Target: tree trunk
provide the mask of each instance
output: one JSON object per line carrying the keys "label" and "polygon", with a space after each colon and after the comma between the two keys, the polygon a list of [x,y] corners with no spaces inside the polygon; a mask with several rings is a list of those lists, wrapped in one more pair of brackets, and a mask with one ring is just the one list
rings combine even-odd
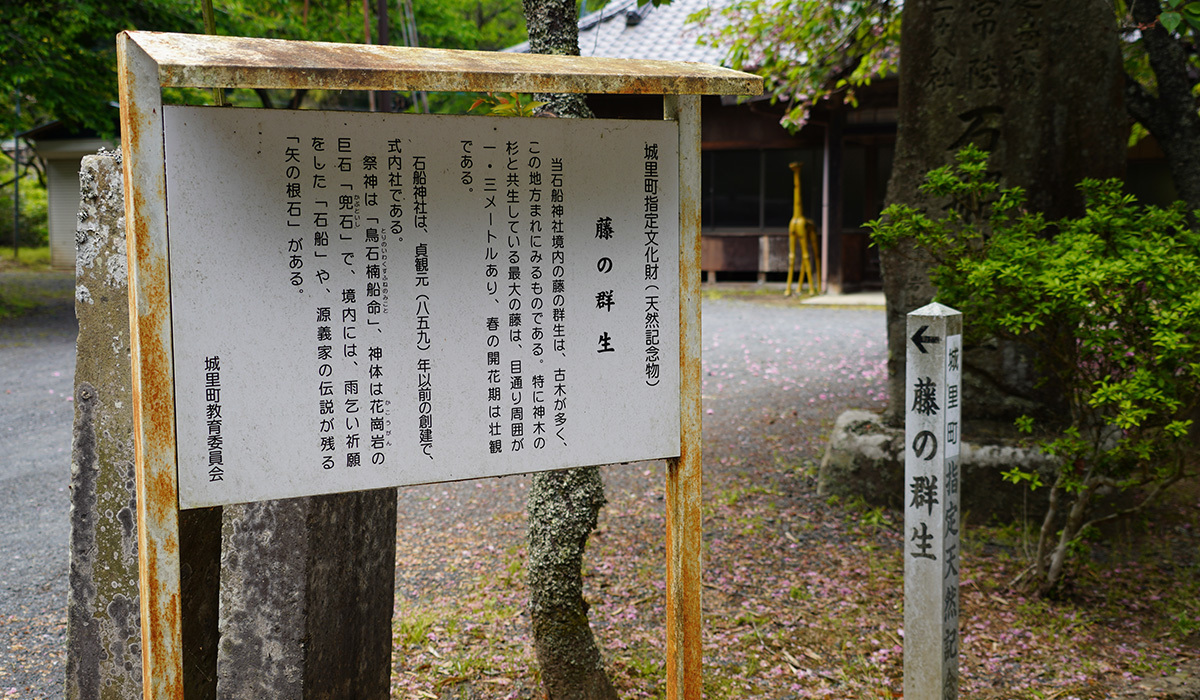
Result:
{"label": "tree trunk", "polygon": [[1071,543],[1080,534],[1088,505],[1095,488],[1086,481],[1080,492],[1075,494],[1069,510],[1067,520],[1059,534],[1059,539],[1049,558],[1048,564],[1044,571],[1040,572],[1041,576],[1039,594],[1046,597],[1058,586],[1062,579],[1069,547]]}
{"label": "tree trunk", "polygon": [[[582,595],[582,559],[588,536],[596,525],[598,512],[605,502],[600,474],[597,466],[534,474],[528,498],[529,539],[528,576],[531,597],[530,608],[536,652],[548,700],[617,700],[617,695],[608,678],[587,617],[588,606]],[[578,55],[577,9],[574,0],[523,0],[531,53]],[[544,110],[556,116],[586,118],[593,116],[582,95],[536,95],[537,100],[546,102]]]}
{"label": "tree trunk", "polygon": [[530,606],[536,653],[542,672],[542,679],[549,700],[614,700],[617,696],[607,676],[588,621],[588,605],[582,596],[582,557],[588,536],[595,527],[599,510],[605,501],[598,467],[588,467],[536,474],[528,496],[529,532],[528,578],[531,596]]}
{"label": "tree trunk", "polygon": [[[918,189],[927,171],[952,162],[955,152],[970,142],[991,153],[990,168],[1003,186],[1024,186],[1029,196],[1028,207],[1052,218],[1081,214],[1083,202],[1076,184],[1085,177],[1116,177],[1124,171],[1126,127],[1122,107],[1121,58],[1114,15],[1105,0],[1080,0],[1076,2],[1033,2],[1026,0],[984,3],[967,0],[911,0],[903,5],[898,133],[894,168],[888,191],[888,203],[903,203],[936,213],[946,203],[933,201]],[[989,348],[967,348],[964,377],[964,419],[1010,419],[1023,413],[1033,413],[1054,400],[1051,392],[1039,387],[1031,359],[1014,346],[999,345]],[[931,300],[934,291],[928,280],[929,262],[902,246],[881,252],[887,306],[889,389],[892,399],[886,417],[894,426],[904,419],[905,314]]]}
{"label": "tree trunk", "polygon": [[1146,28],[1141,30],[1144,46],[1155,75],[1157,95],[1152,94],[1131,77],[1126,77],[1126,98],[1129,114],[1144,126],[1155,138],[1164,152],[1179,198],[1187,203],[1189,211],[1200,210],[1200,117],[1193,91],[1196,80],[1189,77],[1188,57],[1182,43],[1165,30],[1157,20],[1162,7],[1158,0],[1134,0],[1129,7],[1135,22]]}
{"label": "tree trunk", "polygon": [[[530,45],[530,53],[580,56],[578,45],[578,18],[575,2],[568,0],[525,0],[523,5]],[[547,103],[542,110],[560,117],[590,118],[594,116],[581,94],[538,94],[536,99]]]}

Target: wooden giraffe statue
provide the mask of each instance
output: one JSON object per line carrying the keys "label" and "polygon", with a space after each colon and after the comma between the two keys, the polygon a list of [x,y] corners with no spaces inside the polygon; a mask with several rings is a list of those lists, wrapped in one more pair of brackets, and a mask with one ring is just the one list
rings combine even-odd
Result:
{"label": "wooden giraffe statue", "polygon": [[785,296],[790,296],[795,263],[797,239],[799,239],[801,250],[801,265],[797,282],[797,293],[802,290],[807,275],[809,294],[816,295],[819,291],[815,278],[819,277],[819,261],[816,256],[817,244],[815,226],[812,220],[803,216],[800,173],[801,163],[793,162],[788,165],[793,172],[794,192],[793,215],[789,224],[789,263]]}

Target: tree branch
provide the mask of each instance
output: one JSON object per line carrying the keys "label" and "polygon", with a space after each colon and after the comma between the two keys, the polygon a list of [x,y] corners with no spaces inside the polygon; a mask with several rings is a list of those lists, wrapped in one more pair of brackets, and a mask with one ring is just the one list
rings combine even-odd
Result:
{"label": "tree branch", "polygon": [[40,169],[33,165],[32,161],[26,161],[22,163],[23,168],[19,176],[11,177],[1,183],[0,184],[0,189],[6,188],[14,183],[19,178],[23,178],[28,175],[31,166],[38,175],[40,184],[44,186]]}
{"label": "tree branch", "polygon": [[1156,0],[1133,0],[1129,8],[1135,21],[1142,27],[1140,31],[1147,54],[1158,85],[1158,101],[1160,106],[1180,115],[1190,111],[1194,116],[1196,108],[1195,99],[1192,95],[1193,81],[1188,78],[1186,53],[1181,42],[1172,37],[1157,19],[1162,5]]}
{"label": "tree branch", "polygon": [[1181,470],[1164,481],[1158,482],[1144,500],[1138,504],[1088,521],[1079,528],[1080,532],[1099,524],[1137,513],[1157,500],[1167,489],[1183,478],[1184,474]]}
{"label": "tree branch", "polygon": [[1150,131],[1156,131],[1164,127],[1161,123],[1160,110],[1157,98],[1143,85],[1126,72],[1124,93],[1127,113]]}
{"label": "tree branch", "polygon": [[259,98],[264,109],[272,109],[274,106],[270,96],[267,90],[263,88],[255,88],[254,90]]}

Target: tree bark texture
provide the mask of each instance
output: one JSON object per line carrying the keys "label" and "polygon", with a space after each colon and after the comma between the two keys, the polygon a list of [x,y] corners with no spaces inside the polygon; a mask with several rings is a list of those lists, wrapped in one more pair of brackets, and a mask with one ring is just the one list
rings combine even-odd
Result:
{"label": "tree bark texture", "polygon": [[1135,22],[1142,26],[1143,43],[1156,79],[1157,94],[1153,94],[1131,77],[1126,76],[1126,102],[1129,113],[1153,135],[1165,154],[1178,196],[1186,202],[1190,211],[1200,210],[1200,115],[1197,111],[1197,101],[1192,91],[1196,83],[1195,77],[1189,75],[1188,57],[1183,45],[1162,27],[1157,18],[1163,7],[1158,0],[1132,0],[1130,10]]}
{"label": "tree bark texture", "polygon": [[[582,559],[588,536],[595,527],[598,513],[605,501],[599,468],[587,467],[533,475],[527,506],[529,527],[528,581],[530,589],[530,608],[536,652],[548,700],[616,700],[617,695],[607,675],[588,620],[588,606],[582,595]],[[575,0],[523,0],[531,54],[578,55],[578,18]],[[560,117],[589,118],[593,116],[581,94],[538,94],[535,99],[546,103],[542,111]]]}
{"label": "tree bark texture", "polygon": [[599,510],[605,502],[599,470],[595,466],[535,474],[528,497],[529,533],[528,578],[531,596],[530,607],[536,651],[548,700],[615,700],[617,695],[608,678],[588,621],[588,606],[582,595],[582,558],[588,536],[595,527]]}
{"label": "tree bark texture", "polygon": [[[523,5],[530,45],[530,53],[537,54],[565,55],[580,56],[578,44],[578,16],[575,2],[571,0],[525,0]],[[547,103],[542,109],[560,117],[590,118],[594,116],[581,94],[537,94],[535,99]]]}
{"label": "tree bark texture", "polygon": [[[1029,208],[1052,218],[1082,214],[1083,200],[1076,185],[1086,177],[1117,177],[1123,173],[1126,140],[1121,59],[1113,11],[1104,0],[1065,2],[1006,0],[985,3],[968,0],[909,0],[904,6],[902,19],[899,118],[895,163],[886,200],[921,208],[936,216],[946,203],[932,200],[918,190],[927,171],[951,163],[957,150],[971,143],[991,153],[990,169],[1003,187],[1020,186],[1027,190]],[[1023,413],[1034,413],[1052,401],[1052,395],[1038,383],[1031,359],[1012,344],[967,348],[964,376],[964,418],[1009,420]],[[927,275],[931,264],[904,245],[881,253],[887,304],[889,392],[892,398],[885,419],[897,426],[904,416],[905,314],[929,302],[935,293]]]}

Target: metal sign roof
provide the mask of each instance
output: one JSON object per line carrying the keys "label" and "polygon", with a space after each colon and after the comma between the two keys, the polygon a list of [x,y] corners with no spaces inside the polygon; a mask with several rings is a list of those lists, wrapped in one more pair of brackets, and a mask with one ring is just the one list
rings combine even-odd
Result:
{"label": "metal sign roof", "polygon": [[126,36],[157,65],[159,81],[163,87],[225,87],[378,90],[482,91],[556,93],[599,93],[757,95],[763,91],[762,77],[707,64],[671,61],[528,54],[297,41],[203,35],[130,31]]}

